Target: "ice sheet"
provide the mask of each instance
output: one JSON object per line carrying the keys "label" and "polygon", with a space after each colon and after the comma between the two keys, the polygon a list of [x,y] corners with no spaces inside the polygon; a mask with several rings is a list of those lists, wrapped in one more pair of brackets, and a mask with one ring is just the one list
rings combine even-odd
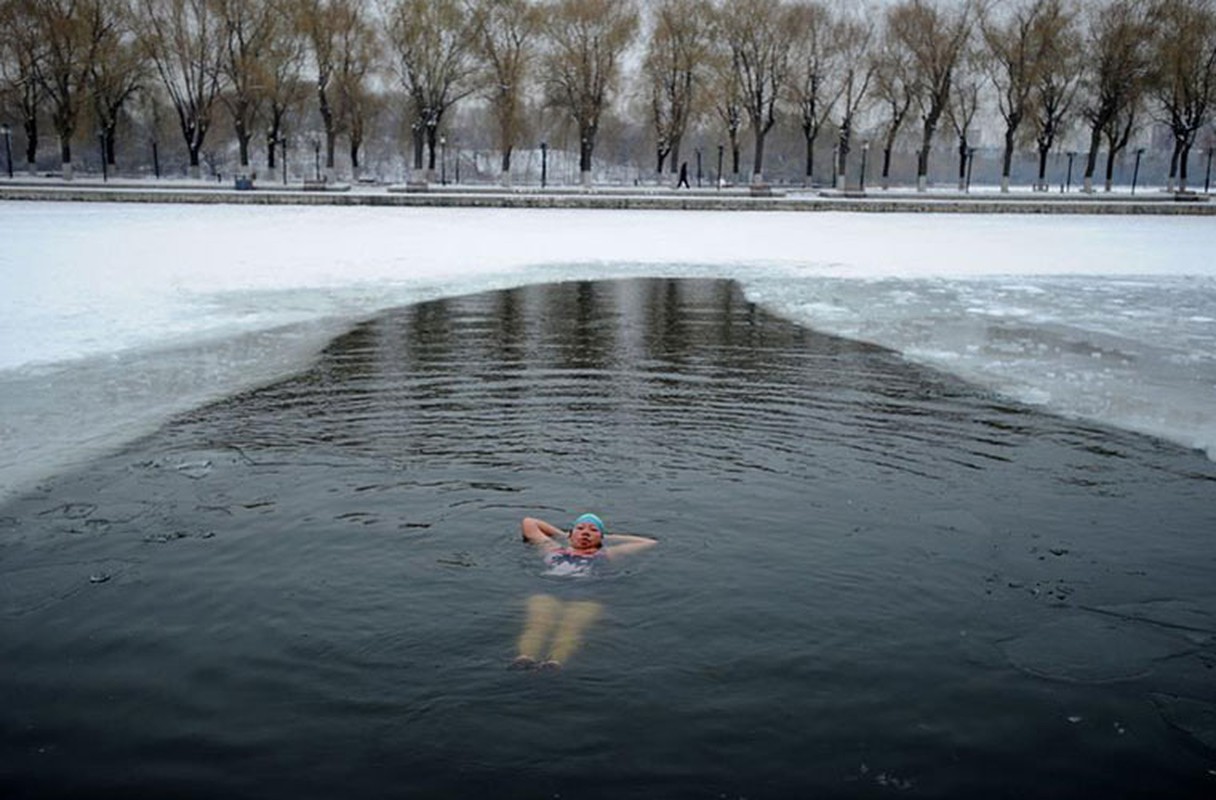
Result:
{"label": "ice sheet", "polygon": [[1216,453],[1216,228],[1205,218],[552,210],[265,207],[20,203],[0,203],[0,396],[0,498],[153,428],[170,415],[289,372],[307,361],[329,337],[379,310],[433,298],[544,281],[651,275],[726,277],[740,280],[750,298],[802,324],[880,344],[1050,410],[1137,430]]}

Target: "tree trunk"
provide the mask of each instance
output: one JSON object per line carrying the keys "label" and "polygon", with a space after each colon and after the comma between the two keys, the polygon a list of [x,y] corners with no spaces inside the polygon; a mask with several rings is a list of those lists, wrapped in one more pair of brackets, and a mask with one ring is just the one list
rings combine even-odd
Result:
{"label": "tree trunk", "polygon": [[1187,192],[1188,169],[1189,155],[1191,147],[1189,142],[1184,143],[1180,155],[1180,164],[1179,173],[1178,192]]}
{"label": "tree trunk", "polygon": [[248,171],[250,149],[249,144],[252,137],[252,134],[243,130],[238,130],[237,133],[240,165],[243,171]]}
{"label": "tree trunk", "polygon": [[1095,125],[1091,130],[1091,134],[1089,146],[1089,150],[1086,156],[1086,167],[1084,175],[1084,191],[1091,194],[1093,190],[1093,177],[1095,172],[1098,153],[1101,142],[1100,138],[1101,134],[1100,128]]}
{"label": "tree trunk", "polygon": [[1181,151],[1181,140],[1175,139],[1173,151],[1171,156],[1170,169],[1167,184],[1167,191],[1174,191],[1175,183],[1178,173],[1179,162]]}
{"label": "tree trunk", "polygon": [[32,177],[36,172],[36,168],[38,137],[37,118],[27,118],[24,122],[24,128],[26,136],[26,160],[28,172]]}
{"label": "tree trunk", "polygon": [[754,153],[753,172],[751,182],[754,185],[763,185],[763,172],[762,174],[764,153],[765,133],[759,126],[754,124]]}
{"label": "tree trunk", "polygon": [[438,131],[438,126],[426,126],[427,166],[430,181],[434,179],[436,171],[437,159]]}
{"label": "tree trunk", "polygon": [[593,154],[595,142],[595,130],[585,127],[580,133],[580,176],[582,186],[586,189],[590,189],[592,185],[592,172]]}
{"label": "tree trunk", "polygon": [[116,166],[116,134],[117,122],[112,122],[105,127],[105,156],[107,164],[112,167]]}
{"label": "tree trunk", "polygon": [[1045,147],[1041,145],[1039,147],[1039,161],[1038,176],[1036,184],[1036,189],[1040,191],[1047,191],[1046,172],[1046,167],[1050,146]]}
{"label": "tree trunk", "polygon": [[893,143],[888,141],[883,150],[883,164],[881,178],[882,189],[887,190],[890,186],[890,171]]}
{"label": "tree trunk", "polygon": [[843,191],[847,186],[847,158],[850,150],[847,136],[841,136],[837,150],[837,188]]}
{"label": "tree trunk", "polygon": [[327,180],[334,179],[335,166],[336,132],[330,130],[326,131],[325,142],[326,154],[324,175]]}
{"label": "tree trunk", "polygon": [[805,162],[806,166],[805,171],[805,185],[809,187],[813,185],[814,181],[814,146],[816,137],[809,132],[804,125],[805,149]]}
{"label": "tree trunk", "polygon": [[71,180],[73,177],[73,170],[70,134],[65,135],[61,134],[60,140],[60,144],[62,171],[62,175],[65,180]]}
{"label": "tree trunk", "polygon": [[1010,183],[1012,160],[1015,144],[1016,127],[1007,124],[1004,137],[1004,148],[1002,160],[1001,193],[1008,193],[1010,190]]}
{"label": "tree trunk", "polygon": [[917,185],[917,192],[923,192],[927,191],[927,174],[929,154],[929,147],[926,143],[918,152],[917,159],[918,164]]}
{"label": "tree trunk", "polygon": [[412,129],[413,159],[413,169],[416,173],[422,171],[424,164],[424,155],[425,143],[424,126],[418,125]]}
{"label": "tree trunk", "polygon": [[967,139],[964,137],[959,137],[959,157],[958,180],[958,190],[963,192],[966,188],[966,169],[968,157]]}
{"label": "tree trunk", "polygon": [[1105,170],[1104,191],[1108,193],[1112,190],[1113,180],[1113,174],[1114,164],[1117,153],[1116,147],[1112,144],[1108,150],[1106,161]]}

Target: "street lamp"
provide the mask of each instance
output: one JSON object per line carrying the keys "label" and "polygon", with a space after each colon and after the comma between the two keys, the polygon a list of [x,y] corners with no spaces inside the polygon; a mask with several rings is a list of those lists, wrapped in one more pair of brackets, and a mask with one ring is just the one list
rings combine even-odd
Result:
{"label": "street lamp", "polygon": [[97,134],[98,137],[103,175],[103,182],[108,182],[108,172],[106,152],[106,135],[103,130],[99,130]]}
{"label": "street lamp", "polygon": [[965,187],[965,191],[969,193],[971,182],[972,168],[976,147],[969,147],[967,150],[967,166]]}
{"label": "street lamp", "polygon": [[724,153],[724,145],[719,143],[718,148],[717,177],[717,186],[718,190],[721,190],[723,186],[723,178],[722,174]]}
{"label": "street lamp", "polygon": [[547,184],[547,154],[549,145],[548,145],[547,141],[541,141],[540,146],[542,157],[542,163],[541,186],[542,189],[546,188]]}
{"label": "street lamp", "polygon": [[867,157],[870,144],[869,140],[863,140],[862,145],[862,153],[859,177],[859,191],[864,194],[865,191]]}
{"label": "street lamp", "polygon": [[1131,194],[1134,195],[1136,190],[1140,165],[1142,156],[1145,151],[1145,148],[1139,148],[1135,150],[1135,160],[1131,190]]}
{"label": "street lamp", "polygon": [[441,184],[446,186],[446,146],[447,142],[446,135],[440,135],[441,155]]}
{"label": "street lamp", "polygon": [[[4,145],[5,163],[9,165],[9,180],[12,180],[12,126],[8,123],[0,124],[0,134],[4,135]],[[1207,157],[1207,163],[1211,164],[1211,152],[1209,149],[1209,157]]]}

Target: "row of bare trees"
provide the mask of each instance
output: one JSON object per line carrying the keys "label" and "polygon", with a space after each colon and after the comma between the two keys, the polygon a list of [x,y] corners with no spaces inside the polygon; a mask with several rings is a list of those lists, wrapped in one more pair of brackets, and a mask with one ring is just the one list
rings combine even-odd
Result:
{"label": "row of bare trees", "polygon": [[0,114],[21,121],[30,167],[36,162],[41,122],[50,121],[68,177],[81,126],[96,128],[107,162],[113,163],[120,122],[157,131],[166,115],[176,122],[193,171],[217,121],[229,123],[243,172],[259,139],[272,170],[290,117],[306,112],[319,120],[326,167],[332,171],[340,139],[357,175],[371,121],[389,106],[404,108],[416,175],[434,175],[437,147],[453,108],[462,101],[483,107],[508,182],[513,151],[526,136],[528,119],[540,107],[559,110],[577,138],[581,179],[590,182],[593,158],[605,115],[615,110],[648,120],[657,174],[676,171],[689,132],[714,128],[729,142],[732,171],[738,175],[745,134],[751,142],[751,180],[762,183],[767,136],[781,120],[792,121],[804,134],[806,181],[816,179],[815,146],[825,134],[834,138],[832,173],[841,182],[860,139],[882,148],[882,183],[890,179],[892,152],[906,137],[915,140],[918,187],[925,188],[934,145],[946,130],[957,140],[960,183],[981,129],[1001,127],[1003,189],[1008,190],[1014,153],[1030,147],[1038,151],[1038,185],[1044,185],[1048,154],[1071,132],[1087,139],[1084,180],[1091,189],[1103,151],[1107,188],[1117,158],[1150,123],[1165,126],[1173,141],[1171,179],[1186,187],[1188,156],[1216,101],[1216,0],[900,0],[877,8],[833,0],[370,0],[0,0]]}

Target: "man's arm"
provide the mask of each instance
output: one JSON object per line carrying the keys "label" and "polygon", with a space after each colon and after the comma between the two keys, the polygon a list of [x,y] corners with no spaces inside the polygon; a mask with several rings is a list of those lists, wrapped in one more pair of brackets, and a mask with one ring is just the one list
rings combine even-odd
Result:
{"label": "man's arm", "polygon": [[548,550],[559,549],[560,545],[551,537],[566,535],[563,531],[540,519],[525,516],[521,523],[521,533],[524,540],[532,544],[536,544]]}

